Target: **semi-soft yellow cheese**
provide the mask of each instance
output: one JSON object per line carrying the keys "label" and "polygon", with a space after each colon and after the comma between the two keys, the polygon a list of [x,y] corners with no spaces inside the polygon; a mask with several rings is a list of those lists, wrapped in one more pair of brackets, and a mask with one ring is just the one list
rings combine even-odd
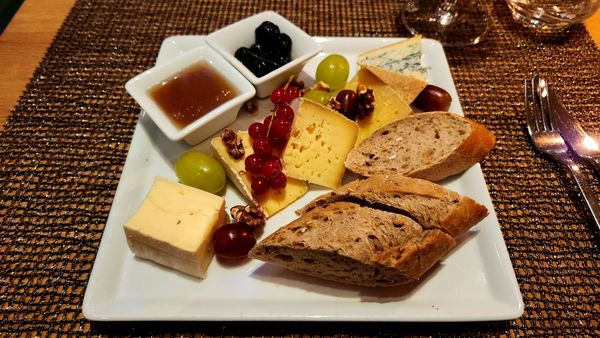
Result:
{"label": "semi-soft yellow cheese", "polygon": [[344,162],[348,153],[354,146],[358,131],[356,123],[348,119],[341,114],[314,101],[304,99],[300,99],[296,112],[289,140],[283,152],[282,159],[284,169],[288,176],[333,189],[339,187],[345,171]]}
{"label": "semi-soft yellow cheese", "polygon": [[196,277],[204,278],[214,253],[212,242],[212,233],[225,221],[225,202],[222,197],[191,187],[168,180],[164,178],[156,177],[152,187],[139,209],[127,222],[124,227],[128,244],[133,253],[140,257]]}
{"label": "semi-soft yellow cheese", "polygon": [[345,88],[356,91],[358,84],[362,84],[369,88],[373,89],[373,94],[375,98],[375,109],[369,116],[362,119],[357,119],[358,130],[358,134],[356,142],[357,145],[377,130],[386,125],[401,118],[405,117],[412,113],[412,109],[398,94],[395,90],[386,84],[373,74],[367,70],[361,69],[347,84]]}
{"label": "semi-soft yellow cheese", "polygon": [[222,163],[226,170],[227,175],[245,197],[253,203],[260,205],[267,216],[270,217],[290,204],[305,194],[308,189],[307,184],[303,181],[288,177],[286,187],[278,190],[270,189],[265,193],[258,195],[253,195],[251,188],[251,179],[249,175],[245,170],[245,158],[254,153],[252,147],[251,139],[247,132],[240,131],[236,133],[242,140],[245,151],[244,157],[237,160],[230,156],[220,137],[212,138],[211,145],[218,160]]}

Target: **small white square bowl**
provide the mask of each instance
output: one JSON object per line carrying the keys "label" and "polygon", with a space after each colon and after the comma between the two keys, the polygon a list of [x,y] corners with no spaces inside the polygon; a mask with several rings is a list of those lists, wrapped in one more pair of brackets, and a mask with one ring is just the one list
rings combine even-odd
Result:
{"label": "small white square bowl", "polygon": [[[255,96],[256,92],[252,84],[219,54],[206,45],[202,45],[166,62],[156,66],[136,76],[128,81],[125,86],[128,92],[170,140],[175,141],[183,140],[190,145],[195,145],[232,123],[236,119],[241,106],[248,100]],[[200,61],[206,62],[218,73],[237,91],[238,95],[215,108],[198,119],[183,128],[177,127],[153,99],[150,94],[150,90],[159,84],[170,79]]]}
{"label": "small white square bowl", "polygon": [[[265,11],[231,24],[208,35],[206,40],[209,45],[220,53],[255,86],[259,99],[269,96],[274,89],[286,83],[291,75],[297,75],[302,69],[305,63],[320,52],[322,48],[312,37],[295,25],[274,11]],[[250,47],[255,41],[255,30],[263,21],[269,21],[278,26],[281,32],[289,35],[292,40],[291,61],[283,66],[261,77],[257,77],[234,56],[237,49],[241,47]]]}

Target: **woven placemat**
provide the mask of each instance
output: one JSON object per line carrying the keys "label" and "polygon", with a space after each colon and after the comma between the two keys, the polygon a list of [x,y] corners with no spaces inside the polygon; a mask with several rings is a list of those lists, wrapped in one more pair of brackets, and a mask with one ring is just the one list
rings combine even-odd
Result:
{"label": "woven placemat", "polygon": [[[497,146],[482,166],[527,308],[520,319],[505,322],[429,324],[383,323],[92,323],[82,318],[81,305],[86,286],[140,110],[122,86],[132,76],[153,65],[162,40],[171,35],[204,34],[262,10],[274,9],[313,35],[330,36],[408,36],[399,19],[402,1],[244,1],[186,1],[80,0],[75,5],[33,77],[0,138],[0,333],[20,335],[184,335],[188,334],[280,336],[323,335],[543,336],[560,335],[600,336],[600,265],[598,232],[588,220],[586,209],[571,177],[551,161],[534,152],[525,134],[522,99],[522,79],[535,73],[550,76],[571,111],[591,131],[600,132],[600,54],[581,25],[560,34],[540,36],[519,27],[512,20],[503,0],[485,4],[491,15],[491,34],[477,47],[447,50],[447,55],[465,114],[489,127],[497,136]],[[600,188],[592,172],[586,171],[598,195]]]}

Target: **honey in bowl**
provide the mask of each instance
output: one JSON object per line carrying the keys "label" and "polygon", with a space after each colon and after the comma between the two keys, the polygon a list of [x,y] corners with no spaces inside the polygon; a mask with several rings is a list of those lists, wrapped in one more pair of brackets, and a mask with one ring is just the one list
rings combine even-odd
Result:
{"label": "honey in bowl", "polygon": [[237,92],[230,83],[205,61],[202,61],[187,68],[176,75],[172,78],[150,89],[150,95],[153,99],[175,125],[180,129],[185,127],[203,116],[215,108],[224,103],[237,96]]}

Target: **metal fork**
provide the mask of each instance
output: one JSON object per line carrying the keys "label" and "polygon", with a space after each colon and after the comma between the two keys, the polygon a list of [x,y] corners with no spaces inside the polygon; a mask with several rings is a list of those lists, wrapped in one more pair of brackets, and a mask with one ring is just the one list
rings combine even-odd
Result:
{"label": "metal fork", "polygon": [[524,82],[525,108],[528,132],[536,149],[557,161],[569,169],[573,176],[583,196],[597,226],[600,230],[600,209],[592,191],[586,178],[581,171],[579,166],[572,158],[569,153],[569,149],[561,135],[553,126],[549,114],[549,105],[547,84],[536,75],[532,79],[530,85],[526,79]]}

